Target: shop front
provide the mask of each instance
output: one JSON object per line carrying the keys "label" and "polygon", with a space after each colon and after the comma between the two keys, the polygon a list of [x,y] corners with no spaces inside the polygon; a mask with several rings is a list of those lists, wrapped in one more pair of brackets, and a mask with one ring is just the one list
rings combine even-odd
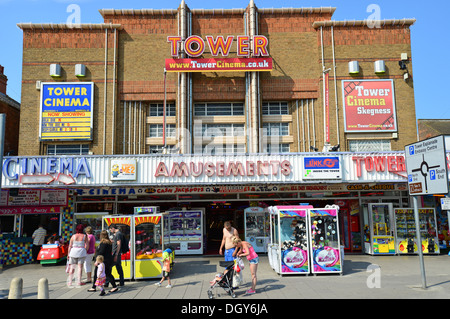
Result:
{"label": "shop front", "polygon": [[[132,156],[75,156],[70,159],[70,166],[67,157],[41,157],[30,159],[6,157],[3,167],[3,183],[1,215],[3,237],[12,237],[16,240],[25,240],[30,244],[29,235],[39,223],[44,223],[48,232],[60,235],[63,240],[68,240],[76,223],[91,225],[97,233],[101,230],[105,216],[134,216],[136,207],[155,206],[161,213],[172,212],[168,227],[169,241],[173,242],[179,254],[218,254],[224,222],[229,220],[242,237],[256,230],[268,232],[268,227],[255,225],[254,219],[245,217],[250,207],[266,209],[271,206],[308,205],[319,209],[333,204],[339,207],[338,219],[340,243],[347,252],[372,253],[370,245],[366,245],[367,231],[372,229],[371,237],[386,235],[381,223],[366,218],[381,206],[386,205],[392,210],[410,208],[403,152],[377,153],[297,153],[269,155],[197,156],[140,155]],[[27,166],[31,162],[42,162],[41,170]],[[42,186],[43,176],[50,176],[51,182]],[[377,234],[373,233],[373,224],[379,225]],[[3,249],[12,243],[3,239]],[[63,173],[66,177],[65,183],[58,180]]]}
{"label": "shop front", "polygon": [[33,240],[32,236],[34,232],[40,225],[46,230],[46,234],[44,244],[52,237],[62,242],[73,232],[71,228],[73,212],[71,207],[73,202],[69,198],[69,190],[64,188],[59,189],[53,188],[11,188],[9,189],[2,189],[1,194],[0,212],[1,252],[1,265],[7,265],[29,263],[35,261],[32,252]]}

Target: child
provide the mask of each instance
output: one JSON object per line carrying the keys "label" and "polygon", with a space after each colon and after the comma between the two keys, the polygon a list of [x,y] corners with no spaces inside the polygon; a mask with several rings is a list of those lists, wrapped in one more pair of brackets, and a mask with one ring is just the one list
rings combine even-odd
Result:
{"label": "child", "polygon": [[168,284],[166,287],[166,288],[170,288],[172,287],[170,278],[171,260],[171,256],[167,249],[166,251],[164,251],[162,256],[163,260],[163,276],[160,282],[154,284],[159,287],[160,287],[162,283],[165,279],[166,277],[168,280]]}
{"label": "child", "polygon": [[106,276],[105,269],[104,258],[102,255],[98,255],[96,259],[95,265],[97,268],[97,279],[95,283],[96,286],[100,288],[101,291],[100,296],[106,295],[105,294],[104,285],[106,281]]}

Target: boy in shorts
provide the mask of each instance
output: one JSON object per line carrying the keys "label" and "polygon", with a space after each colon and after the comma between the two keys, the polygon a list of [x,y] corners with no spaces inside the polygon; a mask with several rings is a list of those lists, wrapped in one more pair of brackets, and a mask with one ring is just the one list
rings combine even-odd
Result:
{"label": "boy in shorts", "polygon": [[162,263],[163,261],[163,276],[160,282],[154,284],[159,287],[160,287],[163,281],[167,278],[168,280],[168,284],[166,287],[166,288],[170,288],[172,287],[170,277],[171,264],[172,260],[171,259],[171,255],[166,251],[164,251],[162,256],[163,258]]}

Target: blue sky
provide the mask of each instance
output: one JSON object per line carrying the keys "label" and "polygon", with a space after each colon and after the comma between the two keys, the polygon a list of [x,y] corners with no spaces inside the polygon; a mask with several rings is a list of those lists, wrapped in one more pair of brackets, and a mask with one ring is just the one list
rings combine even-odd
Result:
{"label": "blue sky", "polygon": [[[328,0],[254,0],[257,7],[264,8],[337,7],[333,16],[333,20],[360,20],[367,19],[374,12],[368,11],[369,5],[374,4],[378,6],[381,19],[391,19],[414,18],[418,21],[411,27],[414,86],[417,119],[450,119],[450,100],[448,96],[449,87],[447,78],[450,70],[448,59],[450,55],[450,34],[446,31],[448,27],[447,17],[450,7],[450,0],[440,0],[423,1],[415,0],[406,1],[392,0],[342,0],[338,1]],[[22,31],[15,25],[22,22],[43,23],[65,23],[72,12],[67,12],[68,5],[76,4],[80,7],[81,17],[81,23],[103,23],[99,9],[141,9],[145,8],[162,9],[173,9],[179,6],[182,0],[169,0],[161,1],[149,0],[145,1],[131,0],[124,1],[110,0],[0,0],[0,65],[4,66],[8,81],[7,95],[20,102],[22,63]],[[185,0],[190,9],[231,8],[243,8],[247,6],[250,0]]]}

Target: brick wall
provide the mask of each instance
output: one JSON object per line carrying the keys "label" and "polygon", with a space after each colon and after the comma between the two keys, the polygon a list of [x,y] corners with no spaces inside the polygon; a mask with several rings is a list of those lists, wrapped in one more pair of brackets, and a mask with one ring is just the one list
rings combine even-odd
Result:
{"label": "brick wall", "polygon": [[19,109],[8,104],[0,100],[0,112],[6,115],[5,122],[5,130],[4,153],[5,154],[9,153],[14,155],[18,155],[19,133],[20,113]]}
{"label": "brick wall", "polygon": [[[178,20],[175,10],[131,14],[117,12],[104,14],[105,23],[121,24],[122,29],[118,31],[116,92],[117,96],[114,133],[112,125],[114,38],[112,32],[108,32],[107,72],[106,85],[107,95],[106,132],[103,128],[104,95],[105,31],[84,29],[57,30],[45,29],[24,30],[22,102],[23,114],[20,137],[37,136],[39,131],[39,92],[35,87],[36,81],[55,81],[48,76],[50,63],[60,63],[64,74],[59,81],[80,81],[73,73],[75,63],[85,63],[88,75],[83,81],[95,82],[94,137],[91,150],[96,154],[102,154],[104,136],[106,136],[106,154],[111,153],[111,141],[114,134],[116,144],[115,154],[122,151],[123,113],[119,101],[139,101],[162,102],[164,98],[164,60],[170,56],[170,47],[166,36],[178,34]],[[323,143],[323,129],[322,70],[320,29],[314,27],[312,22],[332,20],[332,12],[284,11],[263,9],[258,16],[258,33],[266,36],[269,41],[268,49],[274,63],[273,71],[259,73],[260,101],[289,101],[294,120],[306,111],[298,109],[296,101],[314,99],[314,120],[315,130],[314,143]],[[397,150],[416,139],[413,82],[405,82],[397,64],[401,53],[405,52],[411,58],[411,43],[409,25],[396,24],[371,29],[364,26],[350,25],[334,27],[337,99],[335,95],[333,71],[330,73],[329,92],[331,145],[341,141],[341,150],[346,150],[346,138],[359,136],[344,133],[341,88],[340,80],[352,78],[348,73],[348,61],[355,60],[360,61],[361,73],[357,78],[368,79],[394,78],[397,110],[398,138],[392,138],[392,149]],[[222,73],[206,72],[192,74],[194,101],[243,101],[245,97],[245,73]],[[192,14],[192,33],[203,37],[207,35],[245,35],[243,10],[234,12],[217,10],[213,13],[194,10]],[[37,154],[45,151],[37,140],[21,138],[19,150],[20,155]],[[324,60],[326,68],[334,66],[330,27],[324,27]],[[167,102],[174,102],[178,95],[178,73],[167,73]],[[386,61],[387,72],[382,76],[374,75],[373,62],[379,59]],[[230,57],[236,57],[236,45],[232,46]],[[412,59],[409,59],[408,70],[412,76]],[[300,123],[299,129],[303,131],[307,123]],[[211,56],[209,52],[205,52],[204,59]],[[297,132],[293,130],[291,135],[296,136]],[[336,100],[338,116],[336,120]]]}
{"label": "brick wall", "polygon": [[[81,29],[77,28],[58,30],[37,28],[37,29],[23,29],[24,46],[23,53],[22,88],[21,104],[22,104],[19,147],[19,155],[27,155],[46,154],[45,144],[41,144],[37,138],[28,138],[32,136],[39,137],[40,99],[40,91],[36,89],[36,81],[47,82],[94,82],[94,96],[93,117],[94,133],[91,150],[95,154],[103,154],[103,136],[106,135],[106,148],[111,153],[112,127],[113,81],[114,55],[114,30],[108,30],[107,43],[107,71],[106,86],[107,92],[106,133],[103,127],[104,111],[105,67],[105,41],[106,31],[98,29]],[[49,67],[53,63],[61,64],[61,78],[53,79],[49,74]],[[78,62],[86,65],[86,77],[78,79],[75,75],[75,66]],[[66,142],[71,144],[79,142]],[[57,142],[62,145],[65,142]]]}

